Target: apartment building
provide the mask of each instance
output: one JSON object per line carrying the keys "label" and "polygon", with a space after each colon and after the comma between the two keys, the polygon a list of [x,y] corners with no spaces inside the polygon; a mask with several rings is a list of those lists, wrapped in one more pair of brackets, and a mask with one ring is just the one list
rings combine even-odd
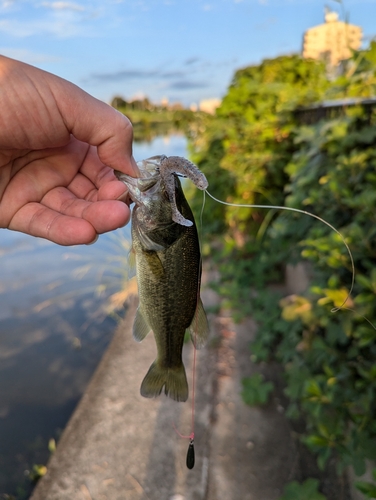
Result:
{"label": "apartment building", "polygon": [[325,16],[325,23],[311,28],[304,33],[302,57],[307,58],[325,60],[329,65],[333,67],[338,65],[341,60],[348,59],[351,55],[351,49],[360,49],[362,38],[362,29],[358,26],[340,21],[337,13],[326,9]]}

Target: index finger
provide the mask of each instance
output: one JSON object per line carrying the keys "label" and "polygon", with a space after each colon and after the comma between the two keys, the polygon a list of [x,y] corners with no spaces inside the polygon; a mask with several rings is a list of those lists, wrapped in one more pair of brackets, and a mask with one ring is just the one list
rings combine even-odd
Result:
{"label": "index finger", "polygon": [[[78,139],[97,147],[98,155],[101,161],[112,168],[127,173],[132,176],[138,176],[139,172],[132,153],[133,129],[130,120],[118,111],[107,104],[95,98],[70,82],[58,79],[58,83],[55,98],[60,111],[68,129]],[[72,87],[71,92],[67,91],[67,84]]]}

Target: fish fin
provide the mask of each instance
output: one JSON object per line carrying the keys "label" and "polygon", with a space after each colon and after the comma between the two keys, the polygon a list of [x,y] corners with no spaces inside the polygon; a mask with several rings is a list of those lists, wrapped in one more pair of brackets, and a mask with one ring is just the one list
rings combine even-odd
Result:
{"label": "fish fin", "polygon": [[161,279],[164,275],[165,271],[162,263],[157,253],[153,252],[147,252],[148,254],[146,259],[144,259],[145,265],[147,269],[147,271],[150,277],[154,279]]}
{"label": "fish fin", "polygon": [[151,330],[150,326],[147,323],[139,307],[136,312],[136,315],[133,326],[133,337],[137,342],[141,342],[147,335]]}
{"label": "fish fin", "polygon": [[202,302],[200,297],[195,314],[191,323],[188,329],[190,333],[192,341],[196,349],[202,348],[206,343],[208,338],[209,332],[209,326],[207,318]]}
{"label": "fish fin", "polygon": [[132,247],[129,252],[128,255],[128,263],[129,269],[134,269],[136,266],[136,253],[133,247]]}
{"label": "fish fin", "polygon": [[143,250],[150,251],[156,251],[154,252],[166,250],[165,249],[166,247],[155,242],[145,233],[139,230],[138,226],[134,226],[136,227],[134,228],[137,233],[137,237],[139,240],[143,249]]}
{"label": "fish fin", "polygon": [[163,368],[159,367],[157,361],[154,361],[144,379],[141,385],[140,392],[142,396],[149,398],[157,397],[161,394],[163,387],[165,387],[164,391],[167,396],[179,402],[185,402],[188,398],[188,385],[184,365],[182,364],[177,368]]}

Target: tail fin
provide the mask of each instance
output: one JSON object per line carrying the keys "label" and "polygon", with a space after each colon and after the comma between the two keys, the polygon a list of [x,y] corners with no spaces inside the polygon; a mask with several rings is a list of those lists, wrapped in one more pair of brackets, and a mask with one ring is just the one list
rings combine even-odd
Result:
{"label": "tail fin", "polygon": [[166,395],[175,400],[181,402],[188,400],[188,385],[184,365],[182,364],[177,368],[162,368],[158,366],[157,361],[154,361],[144,379],[141,385],[140,391],[142,396],[149,398],[158,397],[161,393],[164,385],[164,391]]}

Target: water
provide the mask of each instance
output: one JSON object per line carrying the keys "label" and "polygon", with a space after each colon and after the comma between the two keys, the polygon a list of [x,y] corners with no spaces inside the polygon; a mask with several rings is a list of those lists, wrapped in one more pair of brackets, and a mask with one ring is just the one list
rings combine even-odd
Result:
{"label": "water", "polygon": [[[119,237],[130,238],[130,227],[127,227],[103,236],[92,246],[61,247],[50,242],[7,230],[0,230],[1,281],[0,290],[0,499],[11,495],[20,500],[28,497],[32,488],[28,475],[33,465],[46,463],[49,455],[48,448],[49,438],[58,439],[110,341],[116,327],[116,320],[106,315],[103,310],[106,295],[115,290],[120,284],[111,268],[111,256],[125,253],[116,242]],[[158,137],[148,143],[135,143],[134,156],[138,160],[159,154],[186,156],[186,139],[178,134],[167,137]],[[103,282],[107,284],[104,294],[97,294]]]}

